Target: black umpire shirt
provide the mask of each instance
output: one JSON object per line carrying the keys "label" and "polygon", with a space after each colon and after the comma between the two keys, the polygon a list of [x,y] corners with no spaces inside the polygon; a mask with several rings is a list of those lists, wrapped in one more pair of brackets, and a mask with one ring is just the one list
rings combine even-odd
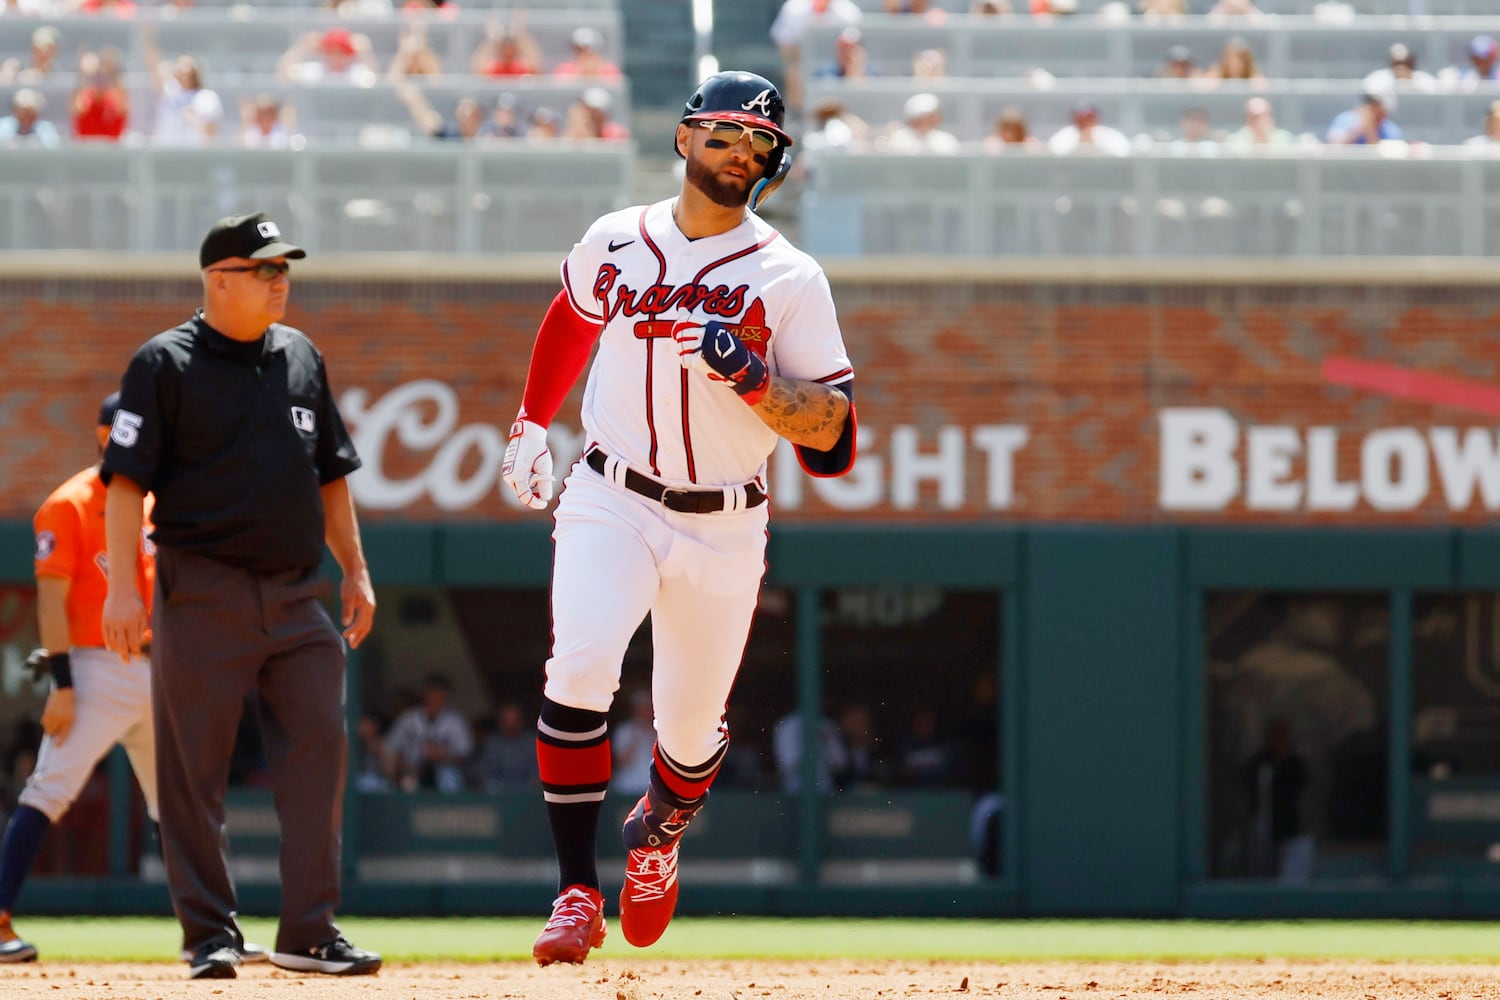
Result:
{"label": "black umpire shirt", "polygon": [[256,342],[234,341],[207,325],[200,311],[193,319],[148,340],[133,356],[122,382],[119,406],[103,461],[104,482],[117,472],[155,495],[153,540],[161,545],[192,552],[253,571],[265,573],[314,568],[321,563],[324,541],[324,517],[319,488],[356,470],[361,465],[331,394],[322,357],[304,333],[276,323]]}

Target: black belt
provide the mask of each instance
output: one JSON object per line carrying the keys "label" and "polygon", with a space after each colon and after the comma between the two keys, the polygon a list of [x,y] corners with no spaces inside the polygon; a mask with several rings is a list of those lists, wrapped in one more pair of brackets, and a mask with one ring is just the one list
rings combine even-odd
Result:
{"label": "black belt", "polygon": [[[623,484],[629,490],[661,504],[669,510],[684,513],[715,513],[723,510],[726,505],[724,490],[693,490],[670,487],[626,467]],[[589,450],[585,456],[586,464],[597,473],[609,477],[606,471],[608,456],[596,448]],[[767,494],[754,482],[745,484],[746,508],[753,508],[767,501]]]}

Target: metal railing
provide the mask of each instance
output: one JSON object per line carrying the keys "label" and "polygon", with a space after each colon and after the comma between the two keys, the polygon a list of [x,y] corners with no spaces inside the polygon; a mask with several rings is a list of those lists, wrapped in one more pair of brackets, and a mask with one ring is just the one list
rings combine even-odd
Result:
{"label": "metal railing", "polygon": [[1379,148],[1317,147],[1305,153],[1205,157],[1147,153],[1125,158],[1039,154],[986,155],[974,148],[961,156],[823,155],[808,159],[809,174],[801,199],[802,246],[814,255],[1099,256],[1489,256],[1500,254],[1500,158],[1460,148],[1432,148],[1423,159],[1389,159]]}
{"label": "metal railing", "polygon": [[93,145],[56,150],[16,149],[0,152],[0,247],[31,250],[172,251],[196,248],[208,226],[222,215],[254,209],[267,211],[304,245],[322,252],[387,251],[481,254],[568,250],[598,215],[630,204],[636,154],[633,142],[577,142],[554,140],[544,145],[514,140],[481,146],[426,141],[408,149],[375,151],[347,145],[310,147],[301,151],[156,149]]}

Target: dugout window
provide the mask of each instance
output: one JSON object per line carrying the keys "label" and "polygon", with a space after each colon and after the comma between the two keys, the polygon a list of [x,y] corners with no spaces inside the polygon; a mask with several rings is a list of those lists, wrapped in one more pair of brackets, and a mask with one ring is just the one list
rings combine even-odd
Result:
{"label": "dugout window", "polygon": [[1492,875],[1500,861],[1500,592],[1416,594],[1413,601],[1412,702],[1411,735],[1412,790],[1410,813],[1413,868],[1420,874]]}
{"label": "dugout window", "polygon": [[[819,595],[823,714],[833,723],[844,753],[842,770],[832,776],[834,809],[828,817],[826,878],[841,881],[879,871],[882,878],[902,878],[904,863],[912,878],[957,881],[999,876],[1002,865],[1001,829],[1004,805],[1001,759],[1001,593],[917,584],[913,586],[851,586],[826,589]],[[892,804],[910,817],[910,824],[892,822]]]}
{"label": "dugout window", "polygon": [[1386,862],[1389,689],[1389,606],[1384,594],[1223,591],[1204,595],[1209,870],[1212,878],[1275,879],[1288,883],[1380,873]]}

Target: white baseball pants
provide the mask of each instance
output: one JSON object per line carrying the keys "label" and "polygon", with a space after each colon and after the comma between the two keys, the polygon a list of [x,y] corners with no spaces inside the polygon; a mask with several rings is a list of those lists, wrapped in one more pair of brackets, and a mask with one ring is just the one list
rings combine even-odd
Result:
{"label": "white baseball pants", "polygon": [[658,744],[671,759],[690,765],[709,759],[719,749],[727,698],[743,656],[764,573],[768,504],[736,513],[677,513],[607,480],[580,461],[567,478],[556,513],[554,571],[552,585],[553,649],[546,666],[545,695],[554,702],[581,709],[607,713],[619,684],[623,657],[630,639],[649,612],[653,644],[652,695]]}
{"label": "white baseball pants", "polygon": [[157,819],[157,786],[149,658],[137,657],[123,663],[117,655],[99,647],[76,647],[70,650],[76,705],[75,723],[60,746],[49,736],[43,738],[34,770],[19,797],[19,802],[45,814],[54,824],[68,811],[99,762],[117,741],[124,747],[141,788],[150,818]]}

